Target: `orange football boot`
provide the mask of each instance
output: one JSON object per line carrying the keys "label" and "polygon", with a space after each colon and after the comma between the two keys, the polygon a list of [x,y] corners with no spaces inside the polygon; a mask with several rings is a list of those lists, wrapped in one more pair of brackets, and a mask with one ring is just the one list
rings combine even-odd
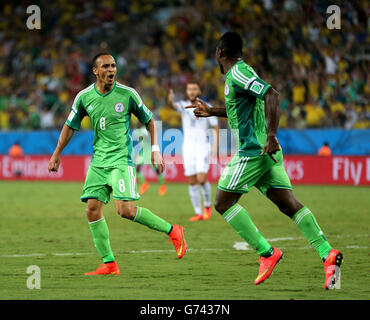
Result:
{"label": "orange football boot", "polygon": [[204,207],[203,220],[209,220],[211,218],[212,210],[212,206],[208,206],[210,207]]}
{"label": "orange football boot", "polygon": [[113,261],[113,262],[101,264],[96,270],[88,273],[85,273],[85,275],[119,275],[120,273],[119,267],[115,261]]}
{"label": "orange football boot", "polygon": [[278,262],[282,259],[283,255],[282,251],[278,249],[274,248],[273,249],[273,255],[267,258],[263,257],[259,257],[261,258],[257,261],[260,261],[260,266],[259,273],[254,283],[256,285],[260,284],[270,276],[274,268]]}
{"label": "orange football boot", "polygon": [[199,221],[203,220],[203,216],[200,214],[195,214],[193,217],[189,218],[189,221]]}
{"label": "orange football boot", "polygon": [[166,193],[167,186],[163,184],[163,186],[162,184],[159,188],[158,194],[161,196],[164,196]]}
{"label": "orange football boot", "polygon": [[148,182],[144,182],[140,187],[139,191],[140,195],[142,195],[146,192],[150,185]]}
{"label": "orange football boot", "polygon": [[184,232],[184,228],[181,226],[177,225],[173,225],[172,228],[171,232],[169,234],[170,239],[174,246],[176,251],[177,257],[180,259],[184,256],[187,248]]}

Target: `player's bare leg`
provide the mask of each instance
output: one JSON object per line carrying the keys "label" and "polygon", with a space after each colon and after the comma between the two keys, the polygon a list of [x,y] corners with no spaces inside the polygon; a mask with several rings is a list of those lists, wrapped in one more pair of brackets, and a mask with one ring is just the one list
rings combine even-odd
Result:
{"label": "player's bare leg", "polygon": [[223,214],[238,202],[242,195],[241,193],[226,192],[219,189],[217,189],[216,197],[215,202],[215,207],[216,211],[222,215]]}
{"label": "player's bare leg", "polygon": [[197,181],[200,186],[201,191],[203,198],[204,207],[203,211],[203,215],[202,220],[207,220],[211,218],[212,207],[211,202],[211,186],[207,179],[207,172],[200,172],[198,173],[197,174]]}
{"label": "player's bare leg", "polygon": [[95,246],[104,263],[94,271],[84,274],[87,275],[103,275],[112,274],[119,275],[120,271],[116,262],[110,245],[109,236],[109,230],[102,212],[104,203],[96,199],[88,199],[87,202],[86,212],[89,224],[90,229]]}
{"label": "player's bare leg", "polygon": [[340,278],[340,267],[343,257],[342,253],[332,248],[324,235],[311,211],[297,200],[292,191],[288,189],[280,189],[272,188],[267,191],[268,198],[279,208],[279,210],[292,219],[295,222],[302,233],[310,243],[316,250],[324,263],[324,269],[326,278],[324,289],[333,289]]}
{"label": "player's bare leg", "polygon": [[114,200],[114,201],[116,208],[116,212],[122,217],[130,220],[134,220],[137,211],[137,207],[135,206],[133,201],[126,201],[118,200]]}
{"label": "player's bare leg", "polygon": [[215,208],[238,234],[254,249],[257,251],[260,256],[260,264],[259,273],[254,283],[257,285],[261,283],[269,277],[277,263],[281,260],[283,254],[279,249],[273,248],[271,246],[257,229],[247,211],[237,203],[242,195],[241,193],[228,192],[218,189],[216,195]]}
{"label": "player's bare leg", "polygon": [[88,222],[93,222],[99,220],[103,217],[103,211],[104,203],[96,199],[88,199],[87,202],[86,210],[86,214],[88,219]]}
{"label": "player's bare leg", "polygon": [[148,209],[136,206],[133,201],[114,200],[116,208],[117,213],[122,217],[128,219],[146,226],[154,230],[166,233],[170,238],[175,248],[177,256],[179,259],[183,257],[185,253],[187,248],[184,233],[184,227],[177,225],[172,225],[153,213]]}
{"label": "player's bare leg", "polygon": [[286,189],[282,189],[270,188],[267,192],[267,197],[278,207],[281,212],[285,214],[289,217],[292,218],[296,212],[297,212],[304,207],[296,198],[293,193],[292,190]]}

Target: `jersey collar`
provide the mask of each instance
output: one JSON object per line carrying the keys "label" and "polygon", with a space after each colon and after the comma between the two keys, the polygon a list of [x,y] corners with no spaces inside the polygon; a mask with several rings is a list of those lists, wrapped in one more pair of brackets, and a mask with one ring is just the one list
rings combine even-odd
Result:
{"label": "jersey collar", "polygon": [[104,97],[108,95],[113,91],[114,91],[114,90],[116,86],[116,81],[114,81],[114,84],[111,90],[104,94],[101,93],[97,90],[96,85],[96,81],[94,84],[94,88],[96,93],[101,96]]}

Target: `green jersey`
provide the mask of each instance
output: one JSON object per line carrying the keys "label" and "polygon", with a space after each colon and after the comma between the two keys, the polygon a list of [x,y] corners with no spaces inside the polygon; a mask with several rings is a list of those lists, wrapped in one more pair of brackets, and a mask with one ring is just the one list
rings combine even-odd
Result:
{"label": "green jersey", "polygon": [[270,85],[260,79],[252,67],[251,67],[241,60],[236,63],[227,73],[225,79],[225,106],[229,124],[231,128],[236,135],[238,140],[238,156],[257,156],[261,154],[267,138],[267,129],[266,125],[263,99],[270,86]]}
{"label": "green jersey", "polygon": [[152,112],[147,108],[138,94],[134,89],[119,83],[115,82],[113,88],[108,92],[102,95],[97,89],[95,83],[83,90],[79,92],[75,98],[71,112],[65,124],[75,130],[79,130],[81,121],[84,116],[89,116],[94,132],[94,140],[93,145],[94,153],[91,164],[96,167],[111,168],[134,164],[132,157],[132,140],[130,134],[130,120],[132,112],[138,118],[141,123],[146,124],[152,119]]}

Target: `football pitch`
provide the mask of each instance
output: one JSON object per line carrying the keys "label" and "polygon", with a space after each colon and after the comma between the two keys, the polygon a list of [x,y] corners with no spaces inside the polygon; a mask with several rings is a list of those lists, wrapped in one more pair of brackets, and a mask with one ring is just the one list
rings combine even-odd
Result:
{"label": "football pitch", "polygon": [[[281,299],[370,299],[370,255],[369,244],[370,206],[369,187],[313,186],[294,186],[297,198],[311,209],[332,246],[342,251],[344,256],[340,289],[324,291],[324,271],[322,262],[315,251],[304,238],[294,223],[280,212],[256,190],[242,197],[241,204],[248,210],[262,234],[284,252],[284,258],[275,269],[273,275],[258,287],[253,284],[258,272],[258,257],[214,210],[210,221],[188,222],[192,213],[187,184],[169,184],[166,195],[162,198],[157,195],[158,185],[154,183],[136,204],[146,207],[171,223],[184,225],[189,250],[182,260],[177,259],[172,245],[165,234],[151,230],[144,226],[121,218],[115,211],[112,200],[103,210],[109,227],[111,244],[121,271],[120,276],[85,276],[84,273],[94,270],[101,262],[92,242],[85,212],[85,204],[79,200],[84,183],[37,182],[2,182],[0,184],[1,195],[0,208],[0,299],[119,299],[123,300],[190,299],[221,300]],[[32,290],[27,288],[27,268],[32,265],[40,268],[41,288]],[[212,185],[213,195],[215,198],[216,186]]]}

